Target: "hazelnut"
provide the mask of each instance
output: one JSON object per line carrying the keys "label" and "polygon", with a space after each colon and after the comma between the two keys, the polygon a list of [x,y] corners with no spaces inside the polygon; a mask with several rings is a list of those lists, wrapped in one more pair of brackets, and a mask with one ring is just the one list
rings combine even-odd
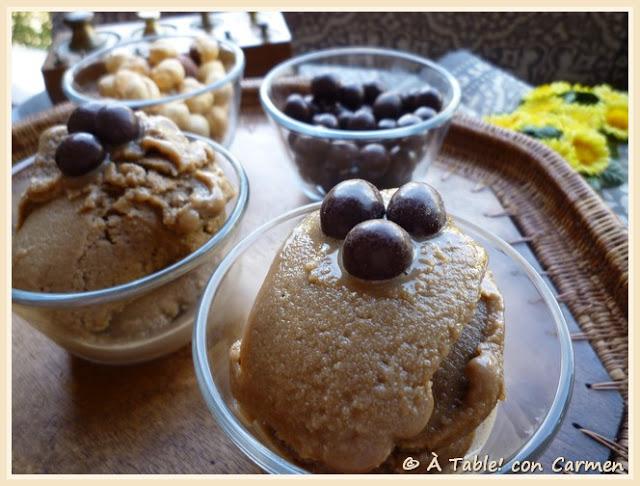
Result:
{"label": "hazelnut", "polygon": [[174,122],[180,129],[186,129],[190,115],[189,110],[185,103],[177,101],[162,105],[157,109],[157,114],[168,118]]}
{"label": "hazelnut", "polygon": [[211,37],[205,36],[200,36],[195,39],[192,46],[192,50],[196,51],[199,58],[199,63],[202,64],[218,59],[219,47],[217,41]]}
{"label": "hazelnut", "polygon": [[178,56],[177,49],[166,39],[160,39],[151,44],[149,49],[149,53],[148,60],[151,65],[155,65],[159,63],[163,60],[169,58],[174,58]]}
{"label": "hazelnut", "polygon": [[[186,99],[185,102],[189,109],[193,113],[204,114],[210,109],[214,102],[214,95],[210,92],[206,92],[199,95]],[[193,78],[185,78],[181,84],[179,89],[180,93],[189,92],[203,87],[203,85]]]}
{"label": "hazelnut", "polygon": [[114,83],[116,96],[121,99],[147,99],[149,96],[147,83],[143,80],[143,76],[135,72],[124,69],[120,69],[115,75]]}
{"label": "hazelnut", "polygon": [[209,112],[205,115],[210,127],[210,137],[219,142],[223,140],[227,132],[229,122],[227,112],[224,107],[214,105]]}
{"label": "hazelnut", "polygon": [[181,62],[177,59],[170,58],[172,59],[166,59],[157,64],[151,71],[151,77],[161,91],[170,91],[179,86],[185,76],[185,71]]}
{"label": "hazelnut", "polygon": [[104,64],[106,69],[108,73],[114,73],[119,70],[122,64],[126,61],[131,58],[131,54],[127,50],[123,48],[115,49],[106,56],[105,55]]}
{"label": "hazelnut", "polygon": [[148,62],[143,57],[137,56],[132,56],[124,61],[121,65],[119,69],[128,69],[132,71],[137,72],[143,75],[149,75],[150,69]]}
{"label": "hazelnut", "polygon": [[115,85],[115,75],[109,74],[100,78],[97,84],[98,91],[101,96],[106,97],[117,97]]}
{"label": "hazelnut", "polygon": [[226,74],[224,66],[220,61],[214,60],[201,65],[198,71],[198,78],[201,82],[205,84],[209,84],[223,78]]}
{"label": "hazelnut", "polygon": [[205,137],[209,137],[209,131],[210,133],[209,125],[207,119],[203,115],[197,114],[192,114],[188,117],[186,125],[183,130],[197,134]]}
{"label": "hazelnut", "polygon": [[153,80],[146,76],[141,76],[142,81],[147,89],[147,94],[146,98],[149,99],[159,98],[161,95],[159,88]]}
{"label": "hazelnut", "polygon": [[234,92],[233,87],[231,83],[228,83],[213,92],[214,98],[214,104],[220,106],[227,106],[229,101],[232,97]]}

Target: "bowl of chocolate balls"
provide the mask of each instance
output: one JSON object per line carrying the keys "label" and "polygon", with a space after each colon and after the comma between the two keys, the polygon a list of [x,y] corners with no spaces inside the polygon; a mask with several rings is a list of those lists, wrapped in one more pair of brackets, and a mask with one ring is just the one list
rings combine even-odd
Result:
{"label": "bowl of chocolate balls", "polygon": [[240,85],[243,74],[245,61],[242,49],[228,40],[219,40],[203,34],[184,34],[152,36],[123,42],[89,55],[66,71],[63,77],[63,89],[68,99],[79,105],[108,99],[116,100],[132,109],[141,110],[154,115],[161,115],[173,120],[181,130],[214,140],[227,147],[231,144],[237,127],[241,93]]}
{"label": "bowl of chocolate balls", "polygon": [[277,127],[303,191],[313,200],[319,200],[340,181],[356,178],[365,179],[381,189],[399,187],[409,181],[423,179],[429,166],[439,151],[451,120],[460,100],[460,86],[449,72],[434,62],[413,54],[385,49],[355,47],[318,51],[293,58],[273,68],[265,78],[260,90],[261,103],[268,116]]}

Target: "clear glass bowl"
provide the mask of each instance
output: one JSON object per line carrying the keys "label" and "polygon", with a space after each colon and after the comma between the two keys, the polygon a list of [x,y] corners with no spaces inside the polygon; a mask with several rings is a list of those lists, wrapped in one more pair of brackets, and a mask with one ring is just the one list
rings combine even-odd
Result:
{"label": "clear glass bowl", "polygon": [[[487,249],[489,256],[489,266],[504,297],[506,330],[504,362],[506,391],[506,399],[498,405],[495,421],[489,436],[477,455],[504,461],[500,472],[509,472],[514,462],[532,458],[539,454],[557,431],[568,405],[573,383],[573,351],[568,328],[552,292],[526,260],[503,240],[462,218],[454,218],[459,227]],[[212,414],[222,429],[239,448],[262,469],[270,473],[306,473],[305,469],[286,458],[264,438],[260,431],[240,416],[230,389],[228,351],[233,342],[242,337],[243,329],[257,294],[273,260],[291,231],[307,214],[320,208],[318,202],[291,211],[265,224],[236,245],[219,265],[206,286],[197,314],[192,343],[195,371],[201,391]]]}
{"label": "clear glass bowl", "polygon": [[[249,192],[248,180],[244,168],[225,148],[210,140],[188,134],[188,138],[201,140],[211,145],[217,155],[217,160],[228,179],[237,189],[237,195],[227,203],[227,219],[219,231],[198,249],[181,260],[154,273],[124,284],[99,290],[74,293],[53,293],[35,292],[12,288],[12,310],[26,321],[72,354],[93,361],[108,364],[130,364],[149,360],[175,351],[189,342],[197,302],[208,277],[221,260],[232,241],[246,208]],[[175,297],[179,292],[181,308],[175,318],[168,324],[151,328],[145,323],[145,332],[132,333],[125,329],[111,329],[101,332],[92,332],[76,324],[85,316],[98,316],[103,312],[115,309],[119,316],[132,316],[139,319],[149,319],[144,310],[152,306],[159,306],[168,298]],[[20,175],[34,160],[30,157],[12,167],[12,212],[15,225],[16,209],[23,187],[29,181]]]}
{"label": "clear glass bowl", "polygon": [[[460,101],[460,90],[458,82],[449,72],[434,62],[409,53],[385,49],[355,47],[319,51],[296,57],[277,66],[268,73],[261,86],[260,95],[262,107],[278,129],[281,140],[287,150],[292,167],[305,194],[313,200],[320,200],[329,189],[342,180],[356,177],[366,179],[382,189],[400,186],[410,180],[423,179],[429,166],[439,151],[453,115]],[[431,119],[406,127],[384,130],[355,131],[320,127],[298,121],[284,114],[282,110],[287,96],[294,92],[309,93],[310,80],[315,74],[334,73],[343,83],[379,81],[384,89],[403,92],[429,84],[440,92],[443,102],[442,110]],[[342,167],[342,161],[333,164],[327,154],[337,144],[355,144],[358,151],[370,143],[382,144],[389,154],[390,162],[385,172],[367,166],[366,156],[356,157],[348,168]]]}
{"label": "clear glass bowl", "polygon": [[[219,111],[204,114],[210,129],[209,137],[227,147],[232,143],[238,123],[241,97],[241,84],[245,63],[245,59],[242,49],[234,43],[227,40],[216,39],[220,48],[219,58],[225,67],[226,75],[216,81],[183,93],[178,93],[150,99],[117,99],[133,109],[140,109],[154,113],[159,113],[172,118],[172,112],[162,110],[168,103],[185,103],[207,93],[214,93],[214,105],[223,108],[223,112]],[[183,34],[181,35],[159,35],[124,41],[96,52],[84,58],[64,73],[62,84],[63,90],[68,99],[78,105],[101,99],[97,86],[98,79],[107,74],[104,60],[111,52],[122,50],[131,54],[148,58],[150,45],[157,41],[168,42],[180,53],[188,54],[191,45],[198,35],[194,34]],[[177,119],[173,119],[183,131],[192,131]],[[217,104],[216,95],[223,100],[222,104]],[[196,114],[189,109],[189,114]]]}

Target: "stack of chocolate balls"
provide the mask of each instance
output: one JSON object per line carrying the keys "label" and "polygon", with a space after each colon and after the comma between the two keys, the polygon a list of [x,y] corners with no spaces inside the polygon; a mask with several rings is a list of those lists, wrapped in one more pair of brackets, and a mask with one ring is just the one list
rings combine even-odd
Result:
{"label": "stack of chocolate balls", "polygon": [[[353,131],[376,131],[410,126],[432,118],[442,109],[442,97],[436,89],[430,86],[424,86],[404,92],[385,91],[377,81],[362,83],[343,83],[333,74],[323,74],[312,78],[310,86],[311,94],[293,93],[287,97],[283,110],[285,114],[301,122],[330,129]],[[341,181],[353,178],[366,179],[380,188],[397,187],[410,180],[415,167],[424,155],[427,143],[427,133],[398,139],[357,142],[305,136],[291,132],[288,141],[301,175],[307,182],[321,186],[326,192]]]}
{"label": "stack of chocolate balls", "polygon": [[407,272],[414,258],[413,239],[423,239],[432,237],[439,233],[446,223],[446,213],[441,196],[432,186],[421,182],[409,182],[398,189],[391,198],[386,208],[382,196],[377,188],[361,178],[341,182],[331,189],[323,200],[320,210],[321,229],[326,236],[344,240],[341,251],[342,266],[352,276],[365,280],[387,280]]}
{"label": "stack of chocolate balls", "polygon": [[55,160],[58,167],[63,174],[69,177],[77,177],[87,174],[100,166],[105,159],[109,150],[137,139],[141,134],[141,128],[135,113],[127,106],[117,103],[96,103],[86,104],[75,109],[70,116],[67,125],[68,134],[57,147],[55,154]]}

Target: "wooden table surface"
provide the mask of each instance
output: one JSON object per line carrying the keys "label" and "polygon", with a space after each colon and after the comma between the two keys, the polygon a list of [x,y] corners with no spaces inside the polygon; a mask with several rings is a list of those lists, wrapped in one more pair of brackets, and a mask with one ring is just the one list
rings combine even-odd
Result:
{"label": "wooden table surface", "polygon": [[[14,315],[12,323],[12,468],[15,473],[260,473],[259,469],[239,451],[217,426],[201,397],[194,373],[189,346],[170,356],[137,366],[109,367],[92,364],[71,356]],[[265,120],[259,108],[244,111],[232,150],[246,167],[251,187],[250,203],[240,230],[240,236],[282,212],[309,201],[295,187],[286,156],[275,131]],[[588,343],[584,342],[576,345],[576,386],[573,400],[563,427],[541,459],[547,464],[560,455],[578,459],[603,460],[608,457],[608,450],[587,438],[570,425],[574,420],[611,437],[616,432],[622,411],[622,402],[617,392],[587,393],[585,382],[606,381],[607,375]]]}

